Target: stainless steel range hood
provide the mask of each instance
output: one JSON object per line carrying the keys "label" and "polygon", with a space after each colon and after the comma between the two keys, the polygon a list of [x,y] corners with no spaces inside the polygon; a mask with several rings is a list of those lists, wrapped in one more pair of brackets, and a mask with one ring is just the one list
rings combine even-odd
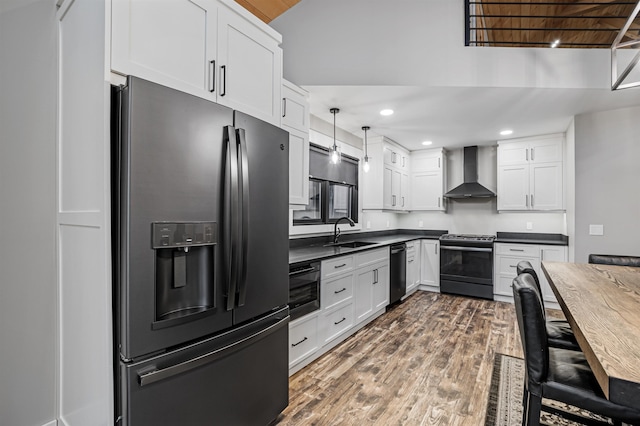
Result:
{"label": "stainless steel range hood", "polygon": [[445,194],[444,195],[445,198],[455,199],[478,198],[486,198],[495,197],[496,194],[479,183],[478,184],[477,161],[477,146],[464,147],[464,183],[458,186]]}

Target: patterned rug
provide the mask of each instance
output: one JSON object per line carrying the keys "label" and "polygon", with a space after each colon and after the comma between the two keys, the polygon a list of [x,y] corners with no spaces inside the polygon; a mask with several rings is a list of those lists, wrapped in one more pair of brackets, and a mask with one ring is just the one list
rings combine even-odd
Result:
{"label": "patterned rug", "polygon": [[[496,354],[494,364],[487,408],[485,426],[521,426],[523,409],[522,404],[525,369],[524,360],[501,354]],[[606,419],[584,410],[554,401],[543,399],[543,404],[551,406],[586,417],[606,421]],[[577,423],[549,413],[543,412],[541,416],[541,425],[554,426],[571,426],[582,425]]]}

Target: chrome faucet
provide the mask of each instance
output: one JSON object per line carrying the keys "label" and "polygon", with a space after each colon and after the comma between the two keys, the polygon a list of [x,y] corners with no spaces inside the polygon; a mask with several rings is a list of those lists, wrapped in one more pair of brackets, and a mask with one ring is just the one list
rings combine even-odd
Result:
{"label": "chrome faucet", "polygon": [[337,245],[340,235],[340,231],[338,227],[338,223],[343,220],[347,220],[352,228],[353,226],[354,228],[355,224],[354,221],[350,218],[345,216],[336,220],[334,227],[334,232],[333,243]]}

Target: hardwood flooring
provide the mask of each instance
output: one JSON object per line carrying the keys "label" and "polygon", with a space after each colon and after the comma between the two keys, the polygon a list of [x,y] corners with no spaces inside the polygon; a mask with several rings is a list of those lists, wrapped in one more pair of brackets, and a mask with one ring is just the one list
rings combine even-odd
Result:
{"label": "hardwood flooring", "polygon": [[398,306],[380,317],[290,378],[290,402],[288,407],[274,423],[279,426],[302,425],[483,425],[495,352],[522,357],[514,307],[512,304],[418,291]]}

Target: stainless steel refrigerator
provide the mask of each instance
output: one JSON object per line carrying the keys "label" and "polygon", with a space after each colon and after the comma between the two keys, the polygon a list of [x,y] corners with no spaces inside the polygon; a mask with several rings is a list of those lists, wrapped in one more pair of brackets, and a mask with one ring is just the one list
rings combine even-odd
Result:
{"label": "stainless steel refrigerator", "polygon": [[116,424],[130,426],[163,425],[264,425],[275,419],[288,403],[288,134],[279,128],[221,105],[131,76],[124,87],[113,89],[113,146],[114,288],[116,407]]}

